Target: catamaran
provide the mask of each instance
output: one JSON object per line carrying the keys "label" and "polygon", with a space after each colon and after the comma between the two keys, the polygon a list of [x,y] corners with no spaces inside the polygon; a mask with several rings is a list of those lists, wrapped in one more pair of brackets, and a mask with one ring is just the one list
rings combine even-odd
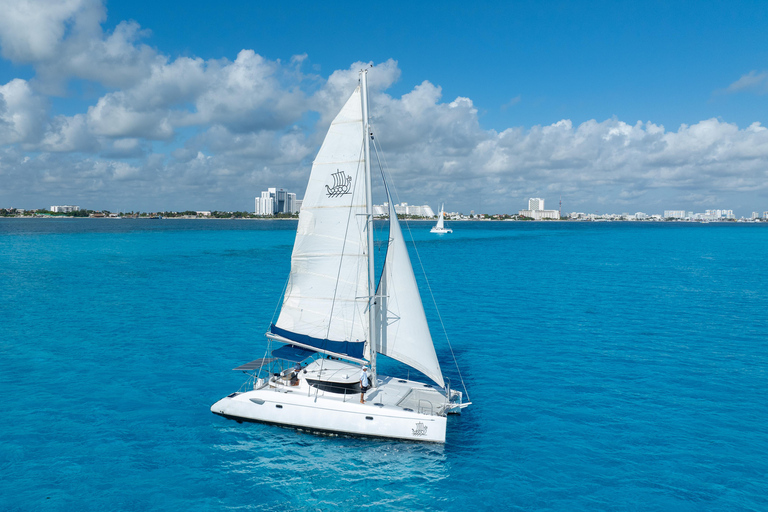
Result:
{"label": "catamaran", "polygon": [[452,233],[452,229],[444,227],[444,204],[442,204],[440,210],[437,223],[431,230],[430,233],[437,233],[441,234],[448,233]]}
{"label": "catamaran", "polygon": [[[368,118],[367,70],[360,71],[360,83],[332,123],[312,167],[300,214],[291,260],[291,269],[277,320],[269,326],[265,356],[234,369],[248,373],[248,379],[240,389],[212,405],[211,412],[235,420],[269,423],[315,432],[445,443],[447,416],[471,404],[462,393],[445,382],[435,350],[403,235],[394,207],[389,210],[389,232],[386,255],[378,284],[374,270],[374,247],[370,157],[373,136]],[[428,377],[429,382],[387,376],[377,373],[377,353],[396,360]],[[361,389],[362,365],[369,367],[371,390]],[[394,204],[385,181],[384,187],[390,204]]]}

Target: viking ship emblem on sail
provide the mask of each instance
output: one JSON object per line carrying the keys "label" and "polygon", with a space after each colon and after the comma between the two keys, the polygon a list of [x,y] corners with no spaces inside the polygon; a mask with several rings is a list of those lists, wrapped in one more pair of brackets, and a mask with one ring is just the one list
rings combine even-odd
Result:
{"label": "viking ship emblem on sail", "polygon": [[329,198],[342,196],[351,193],[351,184],[352,180],[351,176],[346,176],[344,172],[337,169],[337,172],[331,174],[334,181],[333,186],[326,185],[327,193]]}
{"label": "viking ship emblem on sail", "polygon": [[427,428],[428,428],[423,422],[419,422],[416,424],[416,428],[412,429],[412,434],[415,436],[425,436],[427,433]]}

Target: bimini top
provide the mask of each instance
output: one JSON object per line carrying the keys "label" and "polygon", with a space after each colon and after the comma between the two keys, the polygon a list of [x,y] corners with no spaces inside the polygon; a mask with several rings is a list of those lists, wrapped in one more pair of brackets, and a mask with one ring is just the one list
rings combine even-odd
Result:
{"label": "bimini top", "polygon": [[291,345],[285,345],[272,351],[271,355],[276,358],[286,360],[292,362],[301,362],[317,352],[303,348]]}
{"label": "bimini top", "polygon": [[233,369],[235,371],[249,371],[258,369],[264,366],[269,364],[276,360],[273,358],[260,358],[240,366]]}

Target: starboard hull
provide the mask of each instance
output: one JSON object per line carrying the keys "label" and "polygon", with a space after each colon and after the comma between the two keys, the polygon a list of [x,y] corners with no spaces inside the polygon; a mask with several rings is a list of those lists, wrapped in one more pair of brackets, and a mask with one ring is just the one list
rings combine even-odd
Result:
{"label": "starboard hull", "polygon": [[379,406],[369,401],[362,405],[355,396],[344,401],[313,396],[298,392],[280,392],[268,388],[241,393],[235,393],[220,400],[211,407],[212,412],[230,419],[273,424],[316,432],[355,436],[374,437],[426,442],[445,443],[446,417],[396,409],[388,406]]}

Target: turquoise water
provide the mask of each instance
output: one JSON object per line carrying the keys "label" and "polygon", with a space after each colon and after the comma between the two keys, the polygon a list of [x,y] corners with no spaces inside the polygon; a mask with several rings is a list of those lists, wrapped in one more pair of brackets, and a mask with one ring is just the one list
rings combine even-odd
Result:
{"label": "turquoise water", "polygon": [[[617,510],[768,510],[768,270],[768,225],[596,223],[452,223],[453,235],[431,236],[428,223],[412,223],[413,235],[474,405],[449,421],[446,446],[317,436],[271,426],[231,422],[209,412],[211,403],[239,388],[244,378],[231,368],[263,355],[263,339],[287,277],[295,221],[45,219],[0,219],[0,509],[5,510]],[[444,372],[457,387],[460,380],[425,287],[425,303]]]}

